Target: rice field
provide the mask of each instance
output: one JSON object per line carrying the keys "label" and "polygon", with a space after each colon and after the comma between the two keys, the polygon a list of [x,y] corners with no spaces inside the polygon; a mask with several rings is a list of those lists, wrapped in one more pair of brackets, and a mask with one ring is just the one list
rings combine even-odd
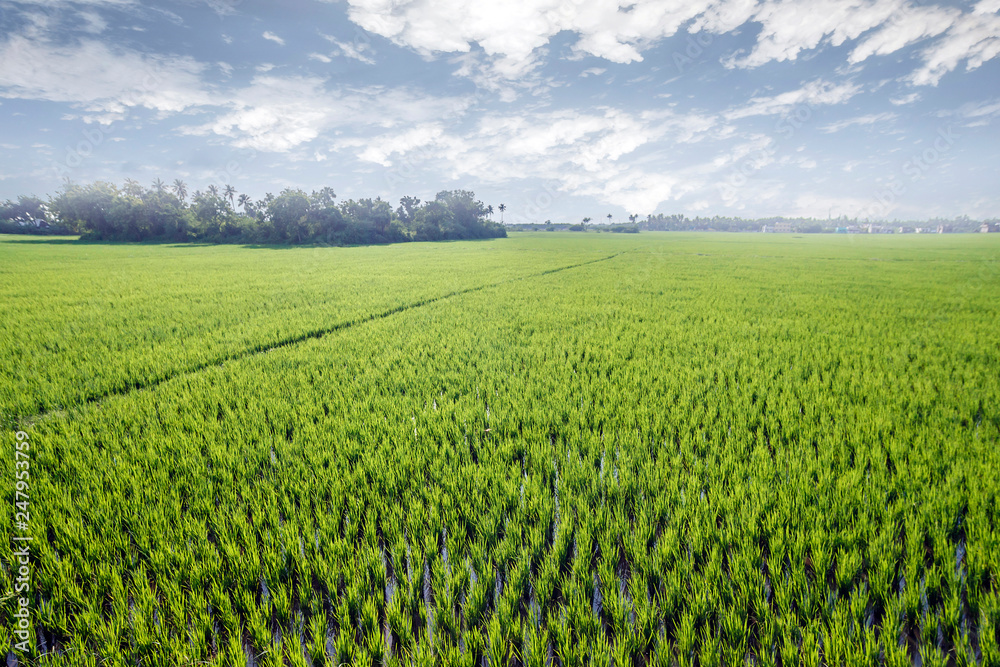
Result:
{"label": "rice field", "polygon": [[[18,665],[83,665],[636,666],[1000,665],[1000,239],[987,235],[897,236],[534,233],[484,241],[355,248],[297,248],[89,244],[0,237],[0,395],[6,454],[0,458],[0,643]],[[15,433],[31,439],[29,635],[26,652],[16,651],[16,613]]]}

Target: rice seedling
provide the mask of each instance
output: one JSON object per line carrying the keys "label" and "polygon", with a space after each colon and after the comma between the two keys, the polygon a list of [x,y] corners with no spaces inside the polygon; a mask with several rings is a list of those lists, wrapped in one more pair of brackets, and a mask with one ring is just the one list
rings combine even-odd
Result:
{"label": "rice seedling", "polygon": [[[295,275],[246,249],[143,249],[151,268],[219,261],[218,290],[177,282],[158,296],[140,264],[130,265],[136,294],[112,300],[125,316],[177,323],[177,332],[155,344],[111,317],[102,326],[107,345],[91,359],[80,346],[38,359],[32,382],[14,381],[0,391],[5,411],[31,422],[37,518],[31,594],[34,623],[27,664],[479,665],[761,665],[903,664],[996,664],[998,658],[996,495],[1000,350],[993,334],[1000,286],[986,281],[957,299],[954,289],[997,251],[948,239],[796,239],[778,248],[773,240],[644,235],[631,239],[568,239],[554,235],[438,247],[341,249]],[[37,350],[54,326],[70,332],[97,309],[95,304],[59,319],[25,311],[18,338]],[[88,296],[95,282],[72,274],[43,281],[55,305]],[[0,508],[0,585],[12,588],[12,502]],[[79,380],[113,353],[121,351],[109,372],[90,386]],[[263,354],[241,353],[308,332],[330,329]],[[0,640],[10,646],[13,621],[7,603],[0,607]],[[381,275],[364,284],[347,275],[375,265]],[[202,294],[203,304],[182,308],[180,294]],[[254,298],[236,299],[242,281]],[[72,410],[34,417],[60,404]]]}

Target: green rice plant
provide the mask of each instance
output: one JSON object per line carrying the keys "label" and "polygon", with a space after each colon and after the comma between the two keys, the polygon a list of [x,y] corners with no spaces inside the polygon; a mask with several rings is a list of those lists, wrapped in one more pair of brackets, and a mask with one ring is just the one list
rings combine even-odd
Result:
{"label": "green rice plant", "polygon": [[220,652],[221,663],[227,667],[245,667],[247,663],[247,657],[242,644],[242,632],[230,633],[223,648]]}
{"label": "green rice plant", "polygon": [[695,653],[697,637],[696,632],[695,617],[693,613],[687,612],[682,615],[676,630],[676,635],[678,659],[686,662],[686,664],[693,664]]}
{"label": "green rice plant", "polygon": [[[698,664],[707,667],[718,667],[723,664],[723,660],[733,657],[730,655],[724,655],[726,651],[721,638],[713,632],[711,628],[707,625],[702,627],[700,634],[699,643]],[[739,655],[738,659],[742,660],[743,656]]]}
{"label": "green rice plant", "polygon": [[846,596],[853,590],[854,583],[860,572],[863,560],[862,554],[859,551],[853,550],[842,551],[838,553],[836,567],[836,578],[839,592],[841,596]]}
{"label": "green rice plant", "polygon": [[[614,642],[609,646],[609,654],[610,660],[609,664],[613,667],[625,667],[632,664],[632,653],[631,642],[627,635],[616,635]],[[567,664],[579,665],[582,664],[577,655],[571,649],[566,651],[567,659]]]}
{"label": "green rice plant", "polygon": [[802,639],[798,651],[800,660],[800,664],[804,667],[820,667],[823,663],[821,656],[820,642],[822,635],[822,631],[814,625],[810,625],[802,629]]}
{"label": "green rice plant", "polygon": [[506,665],[508,659],[510,647],[506,637],[504,625],[502,625],[497,615],[493,615],[490,620],[485,639],[485,651],[486,657],[490,665]]}
{"label": "green rice plant", "polygon": [[745,656],[749,638],[749,629],[747,625],[747,616],[734,606],[720,611],[720,638],[727,651],[734,655]]}
{"label": "green rice plant", "polygon": [[525,637],[521,659],[523,663],[526,667],[542,667],[546,664],[547,656],[547,652],[550,640],[549,631],[543,626],[536,626],[532,623],[525,624]]}
{"label": "green rice plant", "polygon": [[482,633],[479,628],[471,628],[464,633],[463,637],[465,644],[465,652],[473,661],[475,665],[479,663],[486,650],[486,641]]}
{"label": "green rice plant", "polygon": [[[164,248],[142,250],[151,267],[196,266],[213,255],[232,272],[208,271],[219,281],[217,294],[177,273],[178,287],[151,299],[154,281],[133,263],[137,292],[107,322],[89,360],[77,344],[39,361],[40,377],[23,381],[0,405],[76,405],[33,422],[39,523],[36,610],[66,640],[118,665],[142,649],[147,663],[225,662],[238,632],[273,664],[299,660],[286,654],[304,637],[310,660],[324,659],[327,630],[336,664],[483,664],[483,656],[503,649],[502,663],[537,661],[537,643],[564,644],[567,661],[675,664],[768,662],[799,665],[874,662],[874,632],[889,664],[905,659],[899,638],[918,633],[924,648],[958,662],[976,640],[987,664],[995,652],[996,515],[991,471],[997,468],[997,350],[991,342],[998,292],[991,283],[957,301],[953,295],[996,250],[954,236],[937,239],[783,239],[641,235],[636,239],[517,237],[507,246],[456,244],[445,250],[335,249],[298,284],[288,270],[257,274],[257,249],[197,257]],[[80,323],[71,312],[59,319],[60,300],[85,298],[96,277],[69,270],[64,281],[51,271],[52,311],[12,337],[31,349]],[[345,322],[349,325],[263,353],[244,355],[240,344],[263,344]],[[176,323],[177,331],[151,342],[124,320]],[[373,308],[450,295],[368,320]],[[11,528],[11,507],[0,503],[0,533]],[[357,279],[351,270],[374,266],[385,275]],[[108,370],[88,388],[78,383],[103,364]],[[116,252],[97,247],[90,272]],[[109,364],[108,347],[119,349],[120,363]],[[111,393],[84,408],[78,400]],[[133,392],[127,382],[154,383]],[[0,456],[0,474],[14,474]]]}
{"label": "green rice plant", "polygon": [[314,666],[325,664],[328,627],[327,620],[322,610],[313,610],[310,616],[309,622],[308,639],[308,647],[309,655]]}
{"label": "green rice plant", "polygon": [[799,664],[801,638],[800,629],[796,626],[792,627],[790,623],[783,625],[781,635],[781,642],[780,649],[782,665],[795,665]]}
{"label": "green rice plant", "polygon": [[991,617],[985,610],[980,612],[978,641],[983,665],[994,664],[1000,664],[1000,646],[997,639],[997,622],[995,616]]}
{"label": "green rice plant", "polygon": [[351,664],[355,658],[357,645],[355,639],[355,634],[350,625],[342,625],[338,630],[334,642],[334,658],[335,664]]}

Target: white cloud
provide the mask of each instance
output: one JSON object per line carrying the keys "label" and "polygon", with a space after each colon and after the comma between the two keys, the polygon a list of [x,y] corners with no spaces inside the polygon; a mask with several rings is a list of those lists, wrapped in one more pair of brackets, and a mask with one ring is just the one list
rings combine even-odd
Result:
{"label": "white cloud", "polygon": [[332,62],[332,58],[322,54],[318,53],[309,53],[309,59],[315,60],[323,63],[328,64]]}
{"label": "white cloud", "polygon": [[920,93],[916,92],[904,95],[897,98],[890,98],[890,103],[896,106],[900,106],[910,104],[921,99]]}
{"label": "white cloud", "polygon": [[580,75],[583,79],[590,76],[599,76],[607,71],[606,68],[593,67],[584,70]]}
{"label": "white cloud", "polygon": [[[969,70],[1000,54],[1000,19],[996,15],[998,0],[981,0],[970,12],[936,4],[917,5],[911,0],[635,0],[627,4],[602,0],[524,0],[514,3],[497,0],[348,0],[350,18],[361,27],[428,56],[443,53],[482,54],[479,68],[465,67],[457,73],[498,86],[495,77],[513,81],[532,75],[536,63],[553,37],[562,32],[576,35],[571,48],[576,56],[591,55],[621,64],[642,60],[644,50],[684,29],[693,32],[727,33],[753,23],[760,27],[749,53],[738,53],[724,61],[728,67],[757,67],[773,61],[794,61],[804,52],[860,40],[848,54],[848,62],[855,65],[872,57],[892,53],[923,40],[933,40],[919,56],[922,62],[909,79],[915,84],[933,84],[965,59]],[[490,68],[492,76],[483,74],[482,67]]]}
{"label": "white cloud", "polygon": [[215,135],[230,138],[235,146],[271,152],[286,152],[314,140],[324,132],[338,128],[373,126],[388,128],[446,118],[464,113],[471,101],[464,98],[437,98],[421,96],[407,90],[372,87],[356,90],[327,90],[325,79],[314,77],[282,77],[271,75],[257,75],[246,88],[229,91],[227,95],[229,109],[208,123],[181,128],[181,133],[200,136]]}
{"label": "white cloud", "polygon": [[1000,55],[1000,17],[995,13],[986,13],[990,6],[985,2],[981,2],[974,12],[963,15],[955,21],[941,39],[928,46],[922,53],[923,63],[908,79],[915,85],[936,85],[944,75],[954,70],[964,59],[967,71],[980,67],[983,63]]}
{"label": "white cloud", "polygon": [[0,44],[0,97],[43,100],[69,103],[96,114],[105,122],[122,117],[129,108],[142,107],[162,112],[177,112],[210,102],[210,98],[199,77],[206,67],[191,58],[150,56],[127,50],[113,50],[101,42],[86,39],[77,44],[59,45],[13,36]]}
{"label": "white cloud", "polygon": [[353,43],[345,42],[338,40],[334,37],[324,34],[323,37],[337,47],[335,54],[354,59],[369,65],[375,65],[375,60],[368,54],[372,51],[371,46],[368,42],[360,41]]}
{"label": "white cloud", "polygon": [[890,54],[922,39],[939,35],[947,30],[961,14],[960,10],[939,7],[932,6],[904,6],[898,9],[889,21],[872,34],[864,39],[849,55],[849,62],[855,63],[863,61],[873,56]]}
{"label": "white cloud", "polygon": [[82,11],[78,14],[84,22],[83,31],[92,34],[98,34],[107,29],[108,24],[96,11]]}
{"label": "white cloud", "polygon": [[822,130],[827,133],[833,133],[849,127],[858,125],[862,126],[875,124],[896,119],[898,114],[890,112],[882,112],[884,113],[870,114],[844,119],[824,126]]}
{"label": "white cloud", "polygon": [[970,118],[976,118],[990,116],[1000,115],[1000,101],[994,101],[965,105],[959,112],[964,116]]}
{"label": "white cloud", "polygon": [[385,135],[371,139],[360,139],[342,144],[342,147],[352,146],[361,149],[357,156],[363,160],[376,163],[387,167],[392,165],[390,158],[394,155],[412,154],[420,149],[430,146],[435,147],[444,139],[444,127],[438,123],[428,123],[417,126],[398,134]]}
{"label": "white cloud", "polygon": [[285,41],[280,37],[272,32],[266,30],[261,36],[266,40],[271,41],[283,46],[285,45]]}
{"label": "white cloud", "polygon": [[978,127],[990,125],[995,117],[1000,116],[1000,101],[994,100],[975,103],[969,103],[962,106],[956,110],[943,110],[938,112],[938,117],[958,116],[967,120],[963,124],[967,127]]}
{"label": "white cloud", "polygon": [[537,95],[545,92],[551,87],[552,81],[542,76],[540,62],[535,60],[528,60],[517,63],[507,60],[506,65],[516,64],[520,69],[516,72],[499,68],[495,63],[478,52],[473,51],[454,57],[451,62],[460,66],[455,72],[456,76],[466,77],[475,83],[477,87],[495,94],[502,102],[512,102],[517,99],[519,91],[523,90]]}
{"label": "white cloud", "polygon": [[555,183],[560,191],[575,195],[597,197],[602,203],[620,205],[631,211],[651,212],[662,202],[692,191],[703,179],[703,175],[646,167],[648,157],[638,153],[668,143],[676,145],[693,143],[716,134],[719,128],[717,119],[695,115],[682,115],[667,111],[628,112],[610,107],[585,113],[573,110],[484,115],[473,127],[461,132],[440,123],[429,123],[365,139],[342,141],[337,148],[354,152],[362,160],[374,162],[392,170],[422,166],[460,178],[470,177],[484,183],[501,184],[527,179],[540,179]]}
{"label": "white cloud", "polygon": [[478,0],[350,0],[349,17],[361,27],[425,54],[446,53],[468,53],[478,44],[498,72],[508,78],[516,78],[530,69],[539,51],[558,33],[569,30],[578,36],[573,48],[577,53],[598,56],[614,62],[625,63],[642,60],[641,50],[654,41],[673,34],[685,23],[695,18],[714,3],[710,0],[684,2],[677,0],[640,0],[621,10],[619,4],[596,0],[526,0],[516,3]]}
{"label": "white cloud", "polygon": [[837,85],[821,80],[815,80],[798,89],[768,97],[755,97],[742,106],[728,111],[725,117],[731,120],[760,115],[784,114],[800,106],[832,105],[845,102],[862,90],[856,84],[846,83]]}
{"label": "white cloud", "polygon": [[205,0],[206,4],[216,12],[219,16],[227,16],[236,13],[236,5],[240,4],[241,0]]}
{"label": "white cloud", "polygon": [[816,48],[825,40],[835,46],[847,40],[856,38],[866,31],[885,22],[898,10],[901,2],[897,0],[778,0],[763,3],[755,12],[752,20],[761,24],[761,30],[754,48],[746,58],[733,60],[730,64],[734,66],[753,67],[772,61],[795,60],[801,51]]}

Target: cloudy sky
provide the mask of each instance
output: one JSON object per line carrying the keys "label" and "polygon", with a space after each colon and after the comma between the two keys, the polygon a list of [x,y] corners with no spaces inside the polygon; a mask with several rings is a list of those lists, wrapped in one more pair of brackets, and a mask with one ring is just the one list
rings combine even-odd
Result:
{"label": "cloudy sky", "polygon": [[160,0],[0,1],[0,198],[54,192],[67,177],[75,181],[182,179],[193,189],[229,183],[256,198],[289,187],[333,187],[340,197],[381,196],[395,203],[403,194],[429,198],[441,189],[472,189],[486,203],[507,205],[507,221],[569,221],[635,214],[856,216],[861,218],[996,217],[1000,210],[1000,0],[950,4],[919,0],[418,0]]}

